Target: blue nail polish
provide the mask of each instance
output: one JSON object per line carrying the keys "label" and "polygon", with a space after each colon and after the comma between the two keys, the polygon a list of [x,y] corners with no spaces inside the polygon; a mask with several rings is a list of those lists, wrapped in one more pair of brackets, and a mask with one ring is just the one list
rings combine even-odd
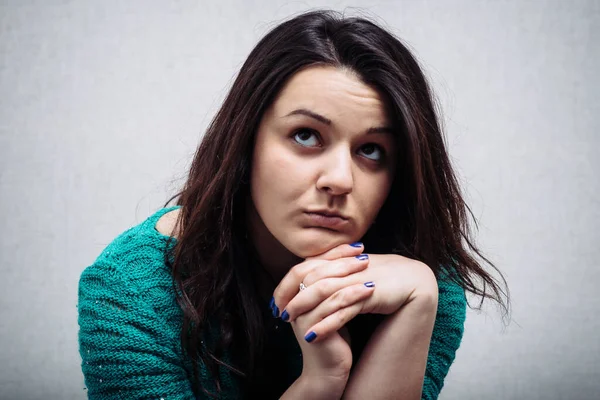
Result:
{"label": "blue nail polish", "polygon": [[281,315],[281,319],[285,322],[287,322],[289,319],[289,315],[287,311],[285,310],[284,310]]}
{"label": "blue nail polish", "polygon": [[365,282],[364,285],[365,286],[369,288],[371,288],[375,286],[374,282],[370,281],[369,282]]}
{"label": "blue nail polish", "polygon": [[350,246],[354,247],[358,247],[357,248],[362,246],[364,244],[361,242],[353,242],[355,243],[351,243]]}
{"label": "blue nail polish", "polygon": [[367,254],[362,254],[355,256],[358,260],[367,260],[369,258]]}
{"label": "blue nail polish", "polygon": [[305,340],[309,343],[313,341],[317,336],[317,335],[314,331],[310,331],[305,337]]}
{"label": "blue nail polish", "polygon": [[277,318],[279,315],[279,310],[277,306],[275,305],[274,304],[273,311],[273,317]]}
{"label": "blue nail polish", "polygon": [[275,313],[275,309],[276,305],[275,304],[275,300],[273,296],[272,298],[269,305],[272,313],[274,317],[275,315],[276,317]]}

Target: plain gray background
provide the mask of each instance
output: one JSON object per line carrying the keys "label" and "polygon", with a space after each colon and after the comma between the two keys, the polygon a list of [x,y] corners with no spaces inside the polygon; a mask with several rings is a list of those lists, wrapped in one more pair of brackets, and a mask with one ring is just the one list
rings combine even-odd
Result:
{"label": "plain gray background", "polygon": [[463,342],[440,399],[593,399],[600,393],[599,284],[600,165],[599,146],[600,1],[359,1],[355,2],[261,1],[26,1],[17,0],[0,2],[0,160],[1,242],[0,399],[85,399],[77,343],[77,286],[80,273],[118,233],[148,217],[179,187],[196,145],[250,49],[267,30],[286,17],[312,7],[329,7],[355,15],[359,11],[375,18],[414,49],[440,98],[451,155],[480,226],[478,242],[506,275],[512,293],[513,320],[506,329],[495,306],[489,305],[481,312],[469,311]]}

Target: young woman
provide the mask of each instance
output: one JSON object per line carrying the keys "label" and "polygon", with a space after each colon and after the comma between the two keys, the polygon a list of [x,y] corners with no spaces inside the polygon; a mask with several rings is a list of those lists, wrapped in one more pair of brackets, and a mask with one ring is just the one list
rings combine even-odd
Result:
{"label": "young woman", "polygon": [[332,12],[317,11],[300,15],[274,28],[255,46],[200,144],[176,206],[164,208],[116,238],[82,274],[79,289],[80,352],[89,398],[99,399],[283,398],[288,399],[436,399],[461,341],[466,308],[465,291],[502,301],[503,290],[472,255],[482,256],[469,238],[466,207],[449,161],[428,85],[414,57],[395,37],[373,23],[360,18],[344,18]]}

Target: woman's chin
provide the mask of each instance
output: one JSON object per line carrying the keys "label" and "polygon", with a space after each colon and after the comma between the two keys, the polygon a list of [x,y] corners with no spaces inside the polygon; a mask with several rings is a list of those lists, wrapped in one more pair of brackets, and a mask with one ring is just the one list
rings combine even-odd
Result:
{"label": "woman's chin", "polygon": [[301,258],[316,257],[342,244],[352,242],[341,236],[335,237],[323,237],[319,235],[320,237],[311,238],[307,240],[299,240],[293,247],[292,253]]}

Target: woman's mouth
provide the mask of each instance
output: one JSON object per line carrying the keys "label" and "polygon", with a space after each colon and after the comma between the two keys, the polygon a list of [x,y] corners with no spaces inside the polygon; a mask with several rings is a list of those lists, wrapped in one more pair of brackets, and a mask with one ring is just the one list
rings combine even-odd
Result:
{"label": "woman's mouth", "polygon": [[342,228],[349,223],[348,219],[338,214],[321,212],[304,212],[305,215],[311,227],[318,227],[330,229],[335,230]]}

